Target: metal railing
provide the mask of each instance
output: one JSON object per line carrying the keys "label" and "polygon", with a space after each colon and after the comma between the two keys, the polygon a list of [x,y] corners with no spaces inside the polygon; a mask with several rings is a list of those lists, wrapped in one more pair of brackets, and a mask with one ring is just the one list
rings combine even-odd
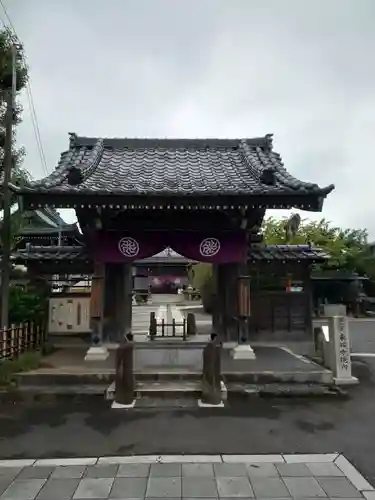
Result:
{"label": "metal railing", "polygon": [[173,338],[182,337],[183,340],[186,340],[188,335],[187,328],[187,322],[185,318],[181,321],[177,321],[173,318],[171,322],[166,321],[163,317],[161,321],[158,321],[155,315],[155,312],[150,312],[150,322],[149,333],[150,339],[171,337]]}
{"label": "metal railing", "polygon": [[186,318],[182,322],[178,322],[173,318],[171,323],[166,322],[163,317],[160,323],[157,324],[157,327],[160,328],[160,334],[156,336],[163,337],[182,337],[185,341],[187,337],[186,326]]}
{"label": "metal railing", "polygon": [[15,359],[21,354],[28,351],[33,351],[43,347],[46,341],[46,328],[41,324],[30,322],[29,322],[18,325],[11,325],[10,329],[0,329],[0,361]]}

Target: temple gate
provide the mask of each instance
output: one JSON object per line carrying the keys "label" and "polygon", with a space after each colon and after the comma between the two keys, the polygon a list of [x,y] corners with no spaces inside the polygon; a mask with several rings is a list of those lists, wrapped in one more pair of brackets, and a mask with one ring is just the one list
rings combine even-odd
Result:
{"label": "temple gate", "polygon": [[[333,185],[322,188],[314,184],[298,180],[286,171],[279,155],[273,151],[271,135],[252,139],[107,139],[80,137],[70,133],[69,151],[63,153],[55,171],[47,177],[26,187],[15,188],[22,200],[24,208],[31,210],[47,206],[54,208],[74,208],[83,234],[85,264],[92,268],[91,320],[93,346],[101,345],[106,335],[109,340],[118,342],[131,330],[132,270],[135,261],[148,258],[169,247],[190,260],[212,263],[213,267],[216,293],[213,314],[213,326],[221,339],[247,345],[250,338],[255,338],[265,323],[263,316],[272,310],[270,299],[263,296],[259,287],[260,264],[253,258],[264,247],[260,229],[267,208],[320,211],[326,196],[334,189]],[[245,328],[239,329],[240,308],[241,301],[239,279],[248,276],[248,320]],[[304,300],[307,308],[310,295],[308,291]],[[271,321],[270,330],[275,330],[275,324]],[[77,262],[72,263],[73,268],[79,268]],[[315,253],[310,244],[310,254]]]}

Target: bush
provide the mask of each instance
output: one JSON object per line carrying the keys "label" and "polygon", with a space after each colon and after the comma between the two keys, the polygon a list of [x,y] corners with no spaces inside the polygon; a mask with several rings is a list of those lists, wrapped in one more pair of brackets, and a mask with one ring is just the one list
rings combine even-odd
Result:
{"label": "bush", "polygon": [[22,354],[17,358],[13,360],[6,360],[2,362],[0,360],[0,387],[9,386],[15,385],[15,374],[17,373],[24,372],[36,369],[40,366],[42,355],[40,351],[35,351],[31,352],[26,352]]}
{"label": "bush", "polygon": [[212,313],[213,309],[214,295],[214,284],[212,270],[212,264],[201,263],[196,265],[192,269],[192,276],[193,286],[200,291],[202,302],[203,307],[206,313]]}
{"label": "bush", "polygon": [[30,289],[26,290],[18,286],[13,286],[10,288],[9,303],[9,324],[13,323],[17,324],[32,321],[38,323],[45,320],[48,314],[48,298],[41,293]]}

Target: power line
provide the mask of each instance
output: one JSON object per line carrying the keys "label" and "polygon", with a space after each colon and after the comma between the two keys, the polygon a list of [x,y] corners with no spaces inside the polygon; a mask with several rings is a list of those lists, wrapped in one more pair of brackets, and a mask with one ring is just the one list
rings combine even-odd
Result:
{"label": "power line", "polygon": [[[26,84],[26,89],[28,101],[32,123],[35,137],[43,170],[47,176],[48,174],[48,169],[41,138],[33,97],[31,89],[31,85],[28,80]],[[20,44],[20,41],[14,26],[5,6],[2,0],[0,0],[0,3],[8,24],[11,30],[11,34],[15,37]],[[26,60],[24,54],[22,54],[22,59],[24,64],[26,65]],[[6,23],[1,19],[5,27]]]}

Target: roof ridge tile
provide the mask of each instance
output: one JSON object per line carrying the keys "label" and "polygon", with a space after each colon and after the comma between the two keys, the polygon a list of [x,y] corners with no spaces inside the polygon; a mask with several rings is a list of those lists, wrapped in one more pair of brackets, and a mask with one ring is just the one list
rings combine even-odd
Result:
{"label": "roof ridge tile", "polygon": [[[33,192],[77,194],[152,195],[189,195],[204,196],[208,195],[233,196],[273,196],[282,197],[290,195],[314,196],[317,207],[321,206],[321,201],[334,187],[333,185],[323,188],[311,183],[301,181],[291,175],[285,168],[281,158],[272,148],[272,135],[250,139],[141,139],[112,139],[79,137],[75,134],[70,134],[70,149],[62,154],[57,167],[49,176],[19,191],[26,194]],[[71,168],[79,169],[83,178],[69,186],[67,177]],[[263,183],[261,175],[267,169],[274,169],[275,183]],[[297,205],[303,208],[310,204],[299,201]]]}

